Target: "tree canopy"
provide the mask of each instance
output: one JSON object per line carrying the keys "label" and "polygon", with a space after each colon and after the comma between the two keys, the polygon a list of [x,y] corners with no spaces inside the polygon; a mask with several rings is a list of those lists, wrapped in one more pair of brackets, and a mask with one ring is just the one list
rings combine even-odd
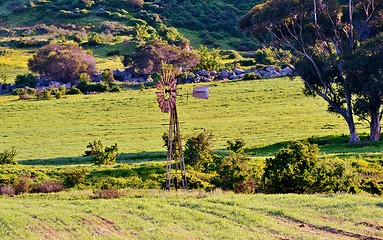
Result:
{"label": "tree canopy", "polygon": [[96,72],[95,60],[92,54],[86,51],[81,47],[74,43],[65,45],[57,44],[52,44],[40,49],[28,62],[29,69],[32,71],[37,73],[51,81],[56,81],[64,83],[69,83],[75,84],[79,81],[79,76],[83,73],[90,75]]}
{"label": "tree canopy", "polygon": [[[359,62],[358,58],[349,57],[359,53],[363,53],[366,61],[370,57],[376,56],[382,52],[382,45],[375,44],[376,48],[373,50],[363,51],[365,44],[373,42],[382,37],[383,21],[383,5],[373,0],[361,0],[357,1],[349,0],[332,1],[328,0],[270,0],[262,4],[257,5],[239,20],[239,27],[261,44],[275,45],[292,51],[291,63],[306,86],[305,94],[314,96],[319,95],[329,104],[329,110],[341,115],[347,123],[350,131],[350,142],[360,141],[355,128],[354,117],[354,108],[358,108],[357,112],[364,116],[368,115],[372,122],[376,122],[373,118],[381,118],[381,111],[379,116],[373,116],[371,109],[367,111],[360,109],[354,100],[353,95],[357,95],[359,100],[363,99],[365,106],[380,99],[381,95],[369,91],[365,88],[355,87],[359,85],[368,86],[371,81],[381,81],[377,78],[372,79],[367,68],[363,68],[356,72],[353,66]],[[371,132],[371,140],[379,140],[372,136],[381,135]],[[380,60],[379,65],[383,64]]]}
{"label": "tree canopy", "polygon": [[155,40],[153,41],[144,43],[137,47],[133,54],[129,55],[125,55],[123,61],[124,66],[133,66],[142,73],[147,74],[151,74],[160,72],[162,68],[162,63],[170,64],[178,68],[182,67],[185,68],[192,68],[198,63],[199,59],[197,55],[191,51],[184,50],[180,47],[173,45],[171,45],[166,42],[159,40]]}

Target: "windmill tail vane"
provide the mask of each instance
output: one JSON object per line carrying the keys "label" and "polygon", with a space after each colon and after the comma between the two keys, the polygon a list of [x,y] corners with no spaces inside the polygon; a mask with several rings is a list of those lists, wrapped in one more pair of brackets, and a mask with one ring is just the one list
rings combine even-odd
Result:
{"label": "windmill tail vane", "polygon": [[[172,185],[176,189],[181,188],[187,191],[188,187],[184,157],[182,146],[180,128],[176,106],[177,88],[177,80],[171,70],[165,70],[156,87],[158,91],[156,92],[158,105],[163,113],[170,113],[168,136],[168,143],[167,150],[168,148],[166,168],[166,182],[165,180],[166,190],[170,190]],[[209,91],[209,86],[200,86],[193,89],[192,96],[201,99],[208,99]]]}

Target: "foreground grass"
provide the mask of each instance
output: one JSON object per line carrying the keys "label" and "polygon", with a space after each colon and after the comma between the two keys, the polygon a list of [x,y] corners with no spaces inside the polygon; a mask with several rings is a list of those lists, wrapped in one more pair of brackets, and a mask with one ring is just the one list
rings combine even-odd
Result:
{"label": "foreground grass", "polygon": [[148,192],[138,191],[128,191],[123,198],[108,200],[93,200],[88,198],[91,193],[81,192],[76,192],[61,194],[52,194],[37,198],[31,195],[27,195],[14,198],[0,198],[0,209],[0,239],[6,239],[86,239],[90,238],[105,239],[260,239],[383,239],[383,222],[381,217],[383,213],[383,198],[361,195],[235,195],[230,193],[172,192],[152,191]]}
{"label": "foreground grass", "polygon": [[[167,131],[168,115],[160,112],[156,100],[155,89],[149,89],[144,91],[130,90],[124,92],[109,94],[68,96],[64,99],[45,101],[20,101],[17,96],[0,96],[0,118],[2,122],[0,133],[0,150],[16,146],[18,153],[17,160],[52,159],[82,156],[89,141],[100,140],[106,145],[118,144],[121,152],[127,154],[157,155],[164,150],[161,135]],[[210,84],[210,98],[206,101],[184,96],[192,89],[193,85],[182,85],[178,92],[185,95],[177,101],[183,137],[188,137],[204,130],[212,131],[214,135],[214,149],[225,149],[227,139],[243,138],[249,149],[257,149],[282,142],[304,139],[312,136],[347,135],[348,131],[345,122],[336,116],[326,112],[326,104],[319,98],[307,98],[301,93],[302,83],[298,80],[290,80],[286,78],[264,80],[235,82],[218,82]],[[358,132],[367,132],[367,124],[358,123]]]}

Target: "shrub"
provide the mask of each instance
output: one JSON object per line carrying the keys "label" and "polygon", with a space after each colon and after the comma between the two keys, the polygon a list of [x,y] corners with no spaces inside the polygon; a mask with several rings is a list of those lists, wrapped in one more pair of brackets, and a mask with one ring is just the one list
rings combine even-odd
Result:
{"label": "shrub", "polygon": [[17,148],[13,147],[9,150],[5,150],[4,152],[0,152],[0,164],[17,164],[17,161],[15,159],[16,153],[16,149]]}
{"label": "shrub", "polygon": [[114,85],[110,88],[109,92],[120,92],[121,90],[121,89],[118,85]]}
{"label": "shrub", "polygon": [[15,195],[15,193],[16,193],[14,188],[8,185],[6,186],[4,186],[0,187],[0,195],[8,196],[11,197]]}
{"label": "shrub", "polygon": [[15,83],[16,87],[20,88],[27,87],[35,88],[38,82],[37,77],[31,74],[26,74],[24,75],[17,75],[15,81]]}
{"label": "shrub", "polygon": [[359,186],[359,180],[356,172],[351,165],[351,164],[343,160],[337,159],[332,159],[330,160],[324,160],[318,164],[318,167],[316,171],[316,182],[312,188],[317,192],[333,192],[331,193],[341,192],[356,193]]}
{"label": "shrub", "polygon": [[213,153],[211,149],[212,140],[213,134],[207,131],[203,131],[203,132],[195,136],[188,139],[185,145],[184,158],[185,156],[185,164],[188,164],[192,166],[196,169],[200,170],[204,172],[208,172],[215,168],[214,166],[214,160]]}
{"label": "shrub", "polygon": [[218,187],[224,190],[233,190],[237,192],[254,192],[254,191],[245,187],[248,180],[249,175],[248,168],[249,168],[247,162],[249,160],[248,156],[229,151],[229,156],[216,158],[216,161],[220,162],[216,168],[217,176],[212,179],[213,184]]}
{"label": "shrub", "polygon": [[71,87],[71,88],[67,90],[66,94],[71,95],[82,94],[81,90],[75,87]]}
{"label": "shrub", "polygon": [[286,148],[282,148],[275,156],[274,158],[267,158],[263,176],[263,183],[266,191],[272,193],[311,193],[314,191],[313,187],[316,181],[315,176],[317,157],[319,150],[317,145],[304,142],[294,142]]}
{"label": "shrub", "polygon": [[262,78],[257,74],[255,73],[246,73],[243,79],[244,80],[254,80]]}
{"label": "shrub", "polygon": [[117,158],[118,152],[118,147],[116,143],[113,145],[109,147],[105,147],[103,150],[103,146],[100,140],[96,141],[94,141],[89,143],[86,148],[90,148],[90,150],[86,150],[84,154],[84,156],[91,156],[91,162],[97,165],[110,165],[114,164]]}
{"label": "shrub", "polygon": [[103,190],[99,190],[95,192],[94,193],[94,198],[97,199],[109,199],[118,198],[122,196],[122,194],[119,190],[113,189],[107,189]]}
{"label": "shrub", "polygon": [[65,87],[61,86],[60,87],[56,89],[52,89],[51,94],[57,99],[63,98],[61,97],[66,94],[66,90]]}
{"label": "shrub", "polygon": [[33,190],[36,192],[40,193],[44,193],[59,192],[63,190],[64,188],[63,184],[57,181],[45,181],[41,183]]}
{"label": "shrub", "polygon": [[244,149],[243,149],[245,145],[245,143],[243,139],[236,139],[234,142],[230,140],[227,141],[228,146],[227,149],[229,151],[231,151],[235,153],[239,153],[243,152]]}
{"label": "shrub", "polygon": [[211,50],[213,51],[209,51],[206,46],[201,45],[198,51],[200,57],[200,61],[196,66],[195,68],[197,69],[210,70],[219,70],[220,66],[220,62],[219,51],[216,49]]}
{"label": "shrub", "polygon": [[25,193],[29,193],[33,188],[34,183],[33,182],[30,177],[26,176],[23,176],[18,179],[18,180],[14,185],[15,193],[18,194]]}
{"label": "shrub", "polygon": [[64,177],[64,185],[67,187],[73,187],[77,185],[81,184],[85,182],[85,178],[88,173],[88,171],[84,169],[75,169],[71,170],[68,170],[62,174]]}
{"label": "shrub", "polygon": [[362,190],[372,194],[376,194],[381,195],[383,194],[383,181],[379,181],[371,179],[367,178],[369,179],[362,179],[362,181],[360,187]]}
{"label": "shrub", "polygon": [[44,89],[40,91],[37,91],[36,94],[36,98],[40,100],[49,100],[53,98],[52,91],[52,89]]}
{"label": "shrub", "polygon": [[267,64],[274,64],[278,61],[275,59],[275,55],[276,55],[272,47],[264,47],[261,49],[259,49],[255,51],[255,53],[254,57],[257,63],[269,65]]}

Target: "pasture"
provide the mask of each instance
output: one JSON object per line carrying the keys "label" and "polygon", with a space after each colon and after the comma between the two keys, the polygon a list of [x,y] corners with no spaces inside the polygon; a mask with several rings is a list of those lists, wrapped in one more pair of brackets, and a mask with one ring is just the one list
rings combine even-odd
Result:
{"label": "pasture", "polygon": [[280,195],[245,195],[217,192],[212,193],[186,192],[139,191],[135,190],[126,192],[126,197],[109,200],[93,200],[88,198],[85,192],[78,193],[52,194],[45,196],[28,196],[12,198],[0,198],[0,239],[146,239],[383,239],[383,224],[381,216],[383,215],[383,202],[381,197],[357,195],[296,195],[292,194]]}
{"label": "pasture", "polygon": [[[6,181],[28,172],[43,178],[55,178],[67,170],[81,169],[88,173],[88,181],[101,181],[94,184],[102,187],[112,179],[115,185],[131,186],[122,190],[122,197],[117,199],[95,199],[95,190],[84,188],[83,184],[64,192],[45,194],[24,194],[13,197],[0,197],[0,239],[7,239],[246,239],[383,239],[383,202],[381,197],[364,194],[356,195],[331,194],[325,195],[265,195],[261,194],[249,195],[226,193],[219,190],[209,193],[203,191],[175,192],[165,192],[159,189],[158,183],[164,176],[163,164],[166,157],[162,134],[167,131],[168,114],[161,113],[157,105],[155,89],[149,88],[142,91],[137,86],[127,85],[124,92],[93,95],[78,95],[52,100],[19,100],[17,96],[0,96],[0,117],[2,124],[0,131],[0,150],[16,146],[18,166],[3,165],[0,172],[1,181]],[[179,85],[178,108],[183,138],[189,137],[204,130],[213,131],[215,152],[224,152],[227,140],[242,138],[246,143],[246,151],[255,162],[262,163],[265,158],[271,156],[289,141],[312,138],[325,143],[319,146],[323,157],[347,159],[361,162],[375,171],[369,173],[380,175],[383,169],[378,163],[382,159],[381,144],[364,143],[355,145],[347,145],[347,127],[343,120],[326,112],[326,105],[320,98],[307,98],[301,93],[302,83],[297,79],[280,78],[263,80],[210,83],[210,98],[206,101],[187,96],[195,85]],[[119,144],[120,152],[116,165],[99,167],[91,164],[88,158],[82,156],[88,142],[99,139],[106,145]],[[148,175],[146,182],[137,177],[124,179],[125,175],[134,171]],[[357,122],[358,131],[366,139],[367,123]],[[153,188],[157,189],[148,190],[131,188]]]}
{"label": "pasture", "polygon": [[[156,103],[155,89],[141,90],[128,90],[123,92],[94,95],[85,95],[67,96],[61,100],[39,101],[34,100],[22,101],[16,96],[0,96],[0,118],[2,122],[0,143],[1,149],[15,146],[18,152],[17,160],[38,160],[65,157],[77,157],[82,155],[88,142],[101,139],[105,145],[118,144],[122,153],[133,154],[143,153],[157,155],[165,150],[161,136],[167,131],[168,115],[161,112]],[[179,93],[183,95],[178,101],[178,108],[183,138],[205,130],[212,131],[214,135],[214,149],[225,149],[227,140],[241,138],[245,140],[247,149],[254,149],[268,146],[282,142],[304,139],[314,136],[321,137],[332,135],[339,136],[348,134],[347,126],[343,120],[332,114],[326,112],[326,104],[320,98],[307,98],[301,93],[302,83],[297,79],[280,78],[266,80],[231,82],[218,82],[210,83],[210,98],[206,101],[187,96],[195,85],[179,85]],[[367,123],[357,123],[359,133],[369,132]]]}

